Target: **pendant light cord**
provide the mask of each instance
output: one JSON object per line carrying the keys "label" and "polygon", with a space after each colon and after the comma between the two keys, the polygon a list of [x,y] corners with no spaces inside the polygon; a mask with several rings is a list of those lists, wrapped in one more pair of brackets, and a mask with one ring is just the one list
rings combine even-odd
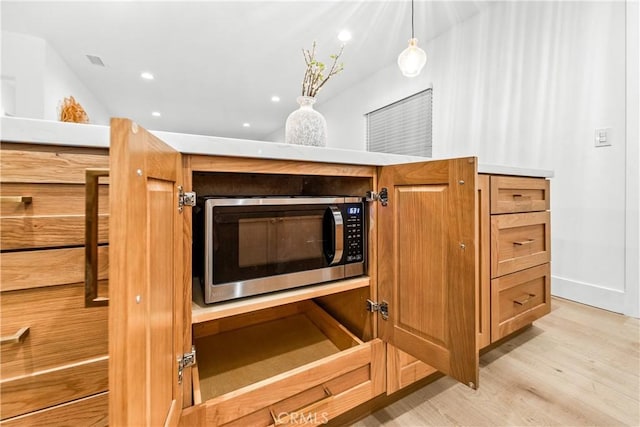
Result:
{"label": "pendant light cord", "polygon": [[413,40],[414,36],[414,0],[412,0],[411,3],[411,26],[412,30],[411,37]]}

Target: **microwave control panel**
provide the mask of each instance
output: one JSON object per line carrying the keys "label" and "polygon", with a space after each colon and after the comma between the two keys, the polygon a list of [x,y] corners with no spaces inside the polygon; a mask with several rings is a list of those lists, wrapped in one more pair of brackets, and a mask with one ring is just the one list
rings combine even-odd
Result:
{"label": "microwave control panel", "polygon": [[345,227],[345,246],[346,258],[345,260],[347,263],[360,262],[364,261],[364,232],[363,227],[364,207],[362,203],[346,204]]}

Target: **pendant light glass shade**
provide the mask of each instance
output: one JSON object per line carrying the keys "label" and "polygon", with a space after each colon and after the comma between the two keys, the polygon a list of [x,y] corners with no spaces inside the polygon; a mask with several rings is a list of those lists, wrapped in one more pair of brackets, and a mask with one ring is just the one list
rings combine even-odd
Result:
{"label": "pendant light glass shade", "polygon": [[397,62],[402,74],[407,77],[414,77],[420,74],[421,71],[425,65],[427,60],[427,55],[422,49],[417,46],[417,38],[413,38],[409,40],[409,46],[399,54]]}

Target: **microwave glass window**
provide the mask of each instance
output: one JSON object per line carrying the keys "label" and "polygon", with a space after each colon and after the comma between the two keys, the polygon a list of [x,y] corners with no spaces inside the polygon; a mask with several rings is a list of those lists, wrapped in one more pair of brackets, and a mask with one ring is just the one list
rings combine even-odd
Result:
{"label": "microwave glass window", "polygon": [[323,217],[318,215],[242,219],[238,220],[238,266],[242,268],[284,263],[309,259],[317,259],[322,257],[323,253],[322,223]]}
{"label": "microwave glass window", "polygon": [[279,263],[309,259],[322,259],[323,255],[323,215],[314,215],[312,216],[298,216],[278,218],[277,227],[277,245],[274,262]]}
{"label": "microwave glass window", "polygon": [[275,219],[271,218],[253,218],[249,219],[240,219],[238,226],[238,266],[242,268],[269,264],[269,254],[274,252],[275,248],[274,236],[276,235],[275,224]]}

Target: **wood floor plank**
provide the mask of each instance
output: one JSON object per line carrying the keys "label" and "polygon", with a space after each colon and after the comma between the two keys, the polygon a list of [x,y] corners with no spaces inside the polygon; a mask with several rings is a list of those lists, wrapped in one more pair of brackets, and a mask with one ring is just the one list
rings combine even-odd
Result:
{"label": "wood floor plank", "polygon": [[640,320],[560,299],[552,298],[552,312],[518,336],[480,357],[480,388],[474,391],[447,377],[442,378],[353,425],[357,427],[389,426],[443,426],[462,425],[485,426],[558,426],[615,425],[640,426]]}

